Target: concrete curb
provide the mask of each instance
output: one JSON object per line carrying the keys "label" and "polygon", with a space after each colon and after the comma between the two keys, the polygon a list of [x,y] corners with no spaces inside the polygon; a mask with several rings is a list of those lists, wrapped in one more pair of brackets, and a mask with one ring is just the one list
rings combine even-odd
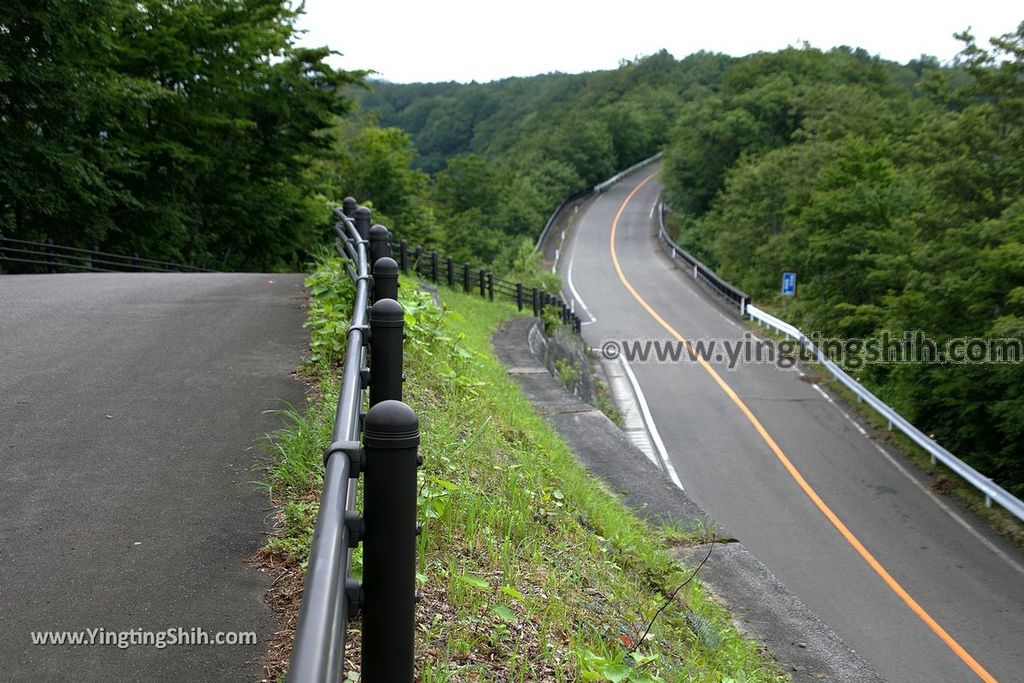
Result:
{"label": "concrete curb", "polygon": [[[493,335],[492,343],[500,360],[510,368],[509,375],[516,379],[535,408],[570,446],[583,465],[644,520],[656,525],[669,521],[687,528],[716,529],[719,537],[728,536],[701,508],[671,483],[661,468],[650,461],[602,412],[570,395],[531,352],[528,340],[535,318],[514,318]],[[765,645],[778,661],[781,670],[800,683],[827,681],[865,683],[885,680],[773,576],[770,571],[738,542],[718,543],[698,577],[730,611],[740,631]],[[677,556],[694,566],[708,552],[707,546],[678,550]]]}

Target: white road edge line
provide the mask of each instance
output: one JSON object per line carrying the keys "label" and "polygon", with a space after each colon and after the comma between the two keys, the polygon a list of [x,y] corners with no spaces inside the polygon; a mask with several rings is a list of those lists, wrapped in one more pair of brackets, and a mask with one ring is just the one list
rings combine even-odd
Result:
{"label": "white road edge line", "polygon": [[573,248],[567,268],[567,283],[571,292],[573,299],[580,304],[580,305],[590,319],[589,321],[581,324],[588,324],[596,322],[596,318],[590,311],[574,286],[572,276],[572,272],[575,254],[575,250]]}
{"label": "white road edge line", "polygon": [[983,535],[914,476],[886,450],[872,439],[859,423],[855,420],[832,399],[817,383],[811,385],[831,404],[863,435],[868,439],[875,448],[884,456],[886,460],[902,474],[916,487],[934,502],[938,507],[979,541],[988,549],[1006,562],[1019,573],[1024,575],[1024,567],[1003,551]]}
{"label": "white road edge line", "polygon": [[685,490],[669,458],[665,447],[649,409],[648,404],[636,378],[629,364],[624,357],[620,355],[621,364],[632,387],[641,411],[642,418],[654,444],[656,450],[670,479],[681,491]]}

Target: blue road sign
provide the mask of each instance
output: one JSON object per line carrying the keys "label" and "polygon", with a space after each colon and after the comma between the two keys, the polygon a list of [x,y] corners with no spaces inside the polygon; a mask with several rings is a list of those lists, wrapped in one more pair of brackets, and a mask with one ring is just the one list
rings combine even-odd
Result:
{"label": "blue road sign", "polygon": [[783,272],[781,292],[784,296],[795,296],[796,288],[797,277],[795,272]]}

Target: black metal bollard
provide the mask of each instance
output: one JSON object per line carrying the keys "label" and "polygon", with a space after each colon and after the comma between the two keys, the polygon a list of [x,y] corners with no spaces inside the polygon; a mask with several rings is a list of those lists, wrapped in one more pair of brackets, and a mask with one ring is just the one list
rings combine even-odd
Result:
{"label": "black metal bollard", "polygon": [[522,312],[523,309],[523,287],[522,283],[516,283],[516,299],[517,309]]}
{"label": "black metal bollard", "polygon": [[439,268],[438,255],[436,251],[431,251],[431,280],[436,284],[439,280]]}
{"label": "black metal bollard", "polygon": [[478,278],[479,282],[479,293],[482,298],[486,296],[485,285],[485,270],[479,270]]}
{"label": "black metal bollard", "polygon": [[487,282],[488,296],[489,300],[493,301],[494,297],[494,277],[493,272],[487,272]]}
{"label": "black metal bollard", "polygon": [[342,211],[344,215],[352,219],[358,204],[354,197],[348,196],[343,199],[342,204]]}
{"label": "black metal bollard", "polygon": [[408,245],[407,241],[403,240],[400,243],[400,267],[402,272],[408,272]]}
{"label": "black metal bollard", "polygon": [[368,240],[370,228],[372,222],[370,209],[366,207],[360,206],[355,209],[354,214],[354,222],[356,230],[362,240]]}
{"label": "black metal bollard", "polygon": [[468,264],[463,264],[462,270],[462,274],[463,286],[464,293],[469,293],[471,288],[470,275],[470,268]]}
{"label": "black metal bollard", "polygon": [[375,261],[373,265],[373,301],[375,302],[386,299],[398,300],[399,275],[397,262],[386,256]]}
{"label": "black metal bollard", "polygon": [[369,229],[368,237],[369,245],[369,263],[374,264],[381,258],[390,257],[390,234],[388,230],[384,225],[376,224]]}
{"label": "black metal bollard", "polygon": [[363,581],[363,607],[361,677],[363,681],[383,683],[411,683],[414,674],[416,537],[417,467],[417,450],[420,440],[417,417],[411,408],[400,401],[386,400],[371,407],[365,418],[363,436],[365,459]]}
{"label": "black metal bollard", "polygon": [[372,305],[369,316],[371,333],[369,369],[370,373],[369,394],[369,403],[371,407],[385,400],[401,400],[402,394],[404,319],[404,309],[394,298],[380,298]]}
{"label": "black metal bollard", "polygon": [[452,257],[446,257],[446,269],[447,283],[449,287],[454,287],[454,263]]}

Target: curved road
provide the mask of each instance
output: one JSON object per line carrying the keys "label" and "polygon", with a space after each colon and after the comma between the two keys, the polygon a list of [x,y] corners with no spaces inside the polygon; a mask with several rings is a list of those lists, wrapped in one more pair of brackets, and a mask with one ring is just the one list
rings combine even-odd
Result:
{"label": "curved road", "polygon": [[[305,350],[302,275],[205,274],[0,275],[0,666],[5,680],[252,680],[276,626],[262,595],[269,586],[268,576],[245,566],[267,529],[267,495],[257,487],[255,442],[281,422],[267,411],[303,401],[304,386],[290,376]],[[255,632],[261,642],[248,645],[153,647],[32,645],[30,632],[102,629],[109,633],[175,629]]]}
{"label": "curved road", "polygon": [[[892,682],[1024,681],[1024,555],[978,523],[952,501],[932,494],[924,477],[878,441],[798,369],[782,370],[771,364],[742,365],[730,371],[722,364],[632,362],[670,461],[690,497],[757,555],[793,593]],[[745,330],[727,310],[673,265],[657,245],[657,206],[661,190],[654,167],[637,172],[598,197],[580,214],[561,250],[559,269],[584,325],[584,336],[595,349],[610,340],[742,339]]]}

